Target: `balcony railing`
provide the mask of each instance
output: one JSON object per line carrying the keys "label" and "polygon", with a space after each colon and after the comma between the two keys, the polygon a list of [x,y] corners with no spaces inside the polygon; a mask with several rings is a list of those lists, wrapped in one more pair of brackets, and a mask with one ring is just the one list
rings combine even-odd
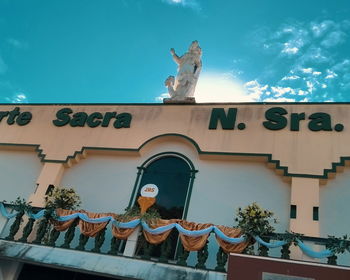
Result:
{"label": "balcony railing", "polygon": [[[122,256],[130,256],[130,251],[126,253],[128,247],[135,239],[135,234],[126,240],[119,239],[112,235],[111,225],[109,225],[98,232],[94,237],[90,237],[80,232],[78,226],[79,218],[74,219],[72,223],[66,230],[61,232],[55,229],[50,221],[52,218],[48,212],[38,220],[33,215],[28,217],[24,211],[20,211],[17,213],[12,214],[12,219],[8,219],[2,231],[1,239],[6,240],[40,245],[85,251],[89,251],[97,253]],[[182,243],[178,241],[178,237],[171,234],[159,245],[154,245],[150,244],[139,231],[136,231],[136,249],[131,253],[132,257],[146,260],[150,260],[169,264],[194,267],[198,269],[205,269],[225,272],[228,255],[224,251],[213,239],[213,232],[208,233],[211,235],[206,242],[204,247],[195,252],[191,252],[184,249]],[[293,245],[300,241],[304,245],[303,252],[313,246],[314,252],[326,252],[323,259],[316,260],[337,266],[337,254],[347,254],[350,247],[350,241],[346,240],[300,236],[296,239],[286,238],[286,234],[273,234],[268,236],[264,236],[256,240],[255,244],[247,247],[243,253],[255,254],[261,256],[270,256],[285,259],[291,259],[298,248]],[[43,208],[33,208],[33,213],[35,214],[40,212]],[[5,205],[6,209],[11,209],[11,205]],[[288,240],[282,242],[281,239]]]}

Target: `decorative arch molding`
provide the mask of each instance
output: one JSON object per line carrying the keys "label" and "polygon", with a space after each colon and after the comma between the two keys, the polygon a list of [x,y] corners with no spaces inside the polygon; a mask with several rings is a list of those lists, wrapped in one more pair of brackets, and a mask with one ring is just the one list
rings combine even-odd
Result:
{"label": "decorative arch molding", "polygon": [[286,177],[295,177],[308,178],[321,179],[325,180],[333,177],[337,172],[337,168],[346,166],[346,162],[350,162],[350,156],[340,156],[339,161],[331,163],[331,168],[324,169],[322,174],[317,175],[313,174],[295,173],[290,173],[288,170],[288,166],[282,166],[279,159],[273,159],[273,154],[263,153],[239,153],[225,152],[203,151],[195,140],[183,134],[171,133],[157,135],[143,142],[138,148],[132,149],[102,147],[84,146],[78,151],[75,151],[74,154],[68,156],[63,160],[46,159],[46,155],[43,151],[39,144],[30,144],[8,143],[0,143],[0,148],[13,148],[18,147],[26,149],[34,149],[41,161],[41,162],[62,163],[69,167],[74,162],[78,162],[81,158],[85,158],[88,151],[113,151],[125,153],[130,153],[135,155],[140,153],[140,150],[153,141],[163,137],[179,137],[192,144],[199,155],[208,156],[227,156],[246,157],[254,160],[254,158],[261,158],[274,167],[279,174]]}
{"label": "decorative arch molding", "polygon": [[186,196],[184,208],[183,217],[186,218],[187,216],[190,201],[194,182],[195,175],[198,171],[195,167],[192,161],[186,156],[178,152],[169,151],[167,152],[163,152],[155,154],[144,161],[141,166],[137,167],[137,174],[135,182],[133,189],[128,206],[129,207],[135,204],[137,192],[140,186],[141,179],[144,171],[146,168],[159,159],[167,157],[175,157],[179,158],[185,162],[188,166],[190,170],[190,178]]}
{"label": "decorative arch molding", "polygon": [[145,168],[153,162],[158,159],[165,156],[171,156],[178,157],[185,161],[189,166],[191,170],[191,171],[195,171],[197,172],[193,163],[189,158],[181,153],[177,152],[170,151],[168,152],[163,152],[156,154],[152,156],[142,163],[143,164],[139,167],[137,168]]}
{"label": "decorative arch molding", "polygon": [[196,141],[195,141],[191,138],[185,135],[181,134],[172,133],[168,133],[166,134],[161,134],[153,137],[147,140],[142,144],[140,146],[137,150],[139,151],[152,142],[159,139],[167,137],[170,137],[174,139],[178,138],[184,140],[185,140],[185,142],[192,144],[193,148],[194,147],[198,154],[201,154],[202,152],[201,148],[199,146]]}

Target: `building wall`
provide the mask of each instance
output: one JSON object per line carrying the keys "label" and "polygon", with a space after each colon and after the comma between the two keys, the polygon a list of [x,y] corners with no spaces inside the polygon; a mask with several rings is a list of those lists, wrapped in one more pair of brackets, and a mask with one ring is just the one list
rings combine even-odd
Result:
{"label": "building wall", "polygon": [[[233,226],[233,216],[238,207],[243,207],[255,201],[263,207],[272,210],[280,222],[276,227],[277,231],[283,232],[289,228],[290,188],[289,184],[282,181],[282,177],[278,175],[263,162],[254,162],[201,159],[192,144],[171,139],[166,141],[156,141],[143,150],[139,157],[129,157],[114,155],[91,155],[77,164],[65,170],[61,185],[74,187],[81,197],[83,203],[82,207],[88,211],[113,212],[122,213],[128,204],[135,184],[137,168],[152,156],[160,153],[171,152],[178,152],[190,159],[198,171],[195,178],[188,211],[187,220],[206,223],[210,222],[229,226]],[[270,199],[274,197],[279,199]]]}
{"label": "building wall", "polygon": [[[188,210],[187,220],[200,223],[212,223],[220,225],[234,226],[234,216],[238,207],[244,207],[252,202],[256,202],[263,207],[274,212],[279,221],[275,226],[278,233],[289,229],[290,184],[283,181],[281,176],[276,174],[274,170],[267,167],[265,162],[252,162],[232,160],[211,160],[200,158],[197,152],[191,143],[172,137],[168,137],[164,139],[159,139],[151,142],[143,149],[139,157],[127,157],[119,155],[89,155],[85,159],[65,170],[62,180],[62,186],[70,186],[76,189],[82,200],[82,208],[90,211],[122,213],[129,203],[137,175],[137,167],[141,165],[151,157],[160,153],[173,152],[180,153],[191,161],[197,171]],[[216,240],[212,237],[209,242],[209,258],[207,262],[208,267],[214,268],[216,261],[216,253],[218,249]],[[195,253],[191,253],[189,263],[196,264],[196,258]],[[110,241],[111,235],[107,231],[106,240]],[[109,241],[102,249],[108,251]],[[86,246],[92,246],[92,239]]]}
{"label": "building wall", "polygon": [[123,213],[125,209],[128,205],[136,177],[137,168],[141,159],[133,157],[114,156],[102,155],[92,155],[82,161],[65,170],[61,183],[62,186],[74,188],[80,196],[82,203],[81,207],[89,211],[96,212],[110,212]]}
{"label": "building wall", "polygon": [[[348,186],[350,171],[348,167],[331,180],[328,175],[337,171],[335,165],[343,166],[349,160],[350,118],[349,104],[222,104],[166,105],[21,105],[19,110],[32,112],[33,120],[26,125],[8,123],[4,117],[0,124],[0,173],[1,177],[0,200],[14,201],[17,196],[32,200],[36,206],[43,206],[43,197],[49,184],[71,187],[75,188],[82,200],[82,208],[88,211],[123,213],[132,198],[139,167],[156,154],[171,152],[177,152],[190,160],[197,171],[188,205],[187,220],[202,223],[210,223],[233,226],[236,209],[254,202],[274,212],[280,223],[275,226],[278,233],[288,230],[314,236],[340,235],[348,233],[349,218],[344,214],[349,211],[348,201],[350,190]],[[69,124],[58,127],[53,124],[57,111],[69,106],[74,112],[101,113],[111,112],[130,113],[132,120],[129,127],[115,128],[112,121],[108,127],[73,126]],[[224,108],[226,113],[231,109],[238,109],[234,129],[224,129],[220,123],[215,130],[208,128],[214,108]],[[267,109],[278,107],[286,109],[286,128],[273,130],[264,127]],[[326,112],[331,119],[331,127],[322,131],[313,131],[309,126],[311,113]],[[291,127],[291,113],[305,115],[298,129]],[[290,204],[296,205],[298,210],[297,218],[290,220],[289,215]],[[312,207],[320,208],[319,222],[312,219]],[[12,147],[29,147],[38,149],[39,154],[33,151],[13,150]],[[212,236],[208,249],[214,253],[218,248]],[[108,230],[103,251],[107,251],[111,237]],[[16,106],[0,105],[0,111],[11,111]],[[211,254],[208,263],[215,264],[215,254]],[[335,126],[344,125],[344,130],[338,131]],[[86,247],[91,248],[94,241],[90,239]],[[191,253],[190,260],[195,263],[195,253]],[[247,125],[240,131],[238,123]],[[320,185],[320,180],[326,181],[326,185]],[[78,243],[78,234],[73,242]]]}
{"label": "building wall", "polygon": [[36,153],[32,151],[0,150],[0,179],[1,177],[0,185],[1,183],[0,192],[0,201],[5,200],[8,202],[13,201],[19,196],[22,198],[27,199],[29,198],[30,194],[34,192],[36,188],[36,181],[42,168],[42,164]]}
{"label": "building wall", "polygon": [[342,235],[349,234],[350,217],[348,214],[350,211],[350,168],[346,166],[343,173],[338,173],[335,178],[329,179],[326,185],[321,186],[320,191],[320,232],[321,236],[326,237],[329,235],[341,236]]}
{"label": "building wall", "polygon": [[[348,155],[350,151],[348,143],[350,136],[350,115],[349,104],[227,104],[182,104],[114,105],[21,105],[17,109],[22,113],[27,112],[33,116],[31,121],[24,125],[8,123],[8,117],[4,117],[1,122],[0,144],[9,145],[19,145],[23,144],[36,146],[40,149],[44,160],[52,162],[65,162],[77,153],[95,148],[102,149],[115,149],[133,151],[137,152],[147,141],[161,135],[170,134],[178,134],[193,140],[197,145],[197,149],[202,153],[213,153],[270,155],[273,160],[279,161],[280,165],[287,168],[286,173],[302,175],[310,175],[318,178],[323,176],[324,170],[332,168],[332,163],[340,163],[340,157]],[[72,113],[64,115],[65,119],[72,119],[74,114],[79,112],[91,116],[96,112],[105,116],[109,113],[128,114],[132,119],[127,127],[119,128],[113,127],[114,119],[106,126],[89,127],[87,123],[79,124],[74,121],[59,127],[54,125],[57,120],[57,112],[70,108]],[[229,128],[224,130],[219,122],[216,129],[208,129],[212,119],[216,125],[213,115],[213,109],[222,110],[223,118],[227,120],[229,110],[237,110],[236,122],[229,121]],[[277,129],[266,127],[267,111],[270,111],[270,127],[276,122],[271,120],[283,119],[283,123]],[[11,105],[0,105],[0,112],[12,112],[15,106]],[[283,111],[282,115],[271,112],[276,109]],[[313,119],[313,131],[309,126]]]}
{"label": "building wall", "polygon": [[233,218],[238,207],[244,207],[253,202],[257,202],[262,207],[273,211],[279,220],[279,224],[276,225],[276,231],[283,232],[289,228],[290,188],[289,184],[282,181],[282,177],[277,175],[274,171],[268,168],[265,163],[255,162],[200,160],[198,163],[198,173],[195,180],[189,212],[189,219],[199,222],[206,222],[210,221],[217,224],[221,224],[229,226],[233,226]]}

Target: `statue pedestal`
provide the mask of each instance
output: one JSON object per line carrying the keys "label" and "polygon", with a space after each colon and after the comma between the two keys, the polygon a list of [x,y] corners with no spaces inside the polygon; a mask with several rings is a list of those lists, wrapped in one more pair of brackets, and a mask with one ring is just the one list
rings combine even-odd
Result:
{"label": "statue pedestal", "polygon": [[163,101],[164,104],[192,104],[196,103],[195,98],[193,97],[186,97],[186,98],[179,100],[181,99],[164,98]]}

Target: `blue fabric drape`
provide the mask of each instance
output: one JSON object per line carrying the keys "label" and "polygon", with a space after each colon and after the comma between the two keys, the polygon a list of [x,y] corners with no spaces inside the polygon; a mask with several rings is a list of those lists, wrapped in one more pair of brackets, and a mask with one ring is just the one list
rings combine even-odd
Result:
{"label": "blue fabric drape", "polygon": [[[175,228],[182,234],[193,237],[200,236],[214,232],[218,237],[227,242],[237,244],[246,241],[246,236],[242,235],[241,237],[233,238],[226,236],[217,226],[210,226],[206,229],[190,231],[184,228],[179,224],[175,223],[153,229],[149,227],[147,223],[138,219],[127,222],[120,222],[116,220],[111,216],[96,218],[90,218],[84,213],[76,213],[69,215],[56,217],[55,219],[62,222],[78,218],[86,222],[95,223],[112,222],[113,226],[121,228],[134,228],[141,225],[144,230],[152,234],[161,234],[171,229]],[[315,251],[301,241],[301,240],[297,240],[297,244],[304,253],[310,257],[315,258],[326,258],[333,255],[332,251],[327,249],[319,252]],[[278,241],[271,243],[265,242],[258,236],[254,236],[254,239],[260,244],[269,248],[278,248],[288,243],[285,241]],[[0,201],[0,213],[8,219],[14,218],[19,212],[8,213],[3,203]],[[44,209],[35,214],[30,212],[25,213],[31,218],[40,220],[45,214],[46,210]]]}

